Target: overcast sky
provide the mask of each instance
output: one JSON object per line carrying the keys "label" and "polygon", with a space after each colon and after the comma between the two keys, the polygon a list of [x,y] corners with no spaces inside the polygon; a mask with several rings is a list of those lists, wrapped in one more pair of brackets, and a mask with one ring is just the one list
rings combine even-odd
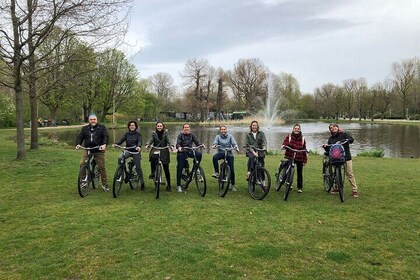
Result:
{"label": "overcast sky", "polygon": [[184,68],[186,61],[192,58],[207,59],[212,66],[226,70],[233,69],[235,63],[242,58],[258,58],[274,73],[286,72],[295,76],[299,82],[301,90],[306,93],[312,93],[315,88],[329,82],[339,84],[345,79],[365,77],[370,85],[383,80],[390,74],[392,63],[420,55],[420,0],[251,0],[135,0],[130,29],[126,39],[141,50],[132,60],[139,71],[141,78],[146,78],[158,72],[166,72],[172,75],[177,85],[181,82],[179,74]]}

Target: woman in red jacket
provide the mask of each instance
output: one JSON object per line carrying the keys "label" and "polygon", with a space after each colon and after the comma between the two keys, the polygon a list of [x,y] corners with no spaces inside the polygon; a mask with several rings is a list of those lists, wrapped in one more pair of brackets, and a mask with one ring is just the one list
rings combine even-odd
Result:
{"label": "woman in red jacket", "polygon": [[[293,127],[293,132],[285,137],[284,142],[283,140],[282,146],[288,146],[293,149],[300,150],[306,150],[306,143],[305,139],[302,135],[301,128],[300,124],[295,124]],[[296,153],[295,160],[296,167],[297,173],[297,187],[298,193],[302,193],[303,183],[303,167],[307,162],[307,152],[300,152]],[[293,158],[294,152],[286,148],[285,153],[285,158],[289,159]]]}

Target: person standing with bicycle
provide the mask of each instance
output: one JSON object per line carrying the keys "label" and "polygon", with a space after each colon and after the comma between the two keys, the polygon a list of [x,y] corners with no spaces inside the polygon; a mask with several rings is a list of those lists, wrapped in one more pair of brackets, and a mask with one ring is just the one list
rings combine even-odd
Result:
{"label": "person standing with bicycle", "polygon": [[[233,136],[227,132],[227,128],[224,124],[219,127],[219,134],[215,138],[212,145],[214,149],[218,146],[222,148],[230,148],[232,147],[239,151],[237,143]],[[227,161],[230,168],[231,176],[230,175],[231,185],[231,190],[236,192],[235,184],[234,161],[234,157],[232,151],[228,151]],[[223,150],[219,148],[217,153],[213,157],[213,166],[216,173],[212,176],[218,178],[219,176],[219,168],[218,161],[224,158],[225,154]]]}
{"label": "person standing with bicycle", "polygon": [[[103,125],[98,123],[97,116],[94,114],[90,114],[88,117],[89,124],[83,127],[76,140],[76,149],[80,149],[81,145],[84,143],[85,147],[90,148],[94,147],[99,146],[99,149],[94,149],[90,151],[94,156],[98,164],[100,174],[102,183],[102,187],[104,191],[109,191],[107,176],[105,165],[105,150],[108,143],[108,133],[106,127]],[[80,166],[84,165],[88,155],[87,150],[82,155]]]}
{"label": "person standing with bicycle", "polygon": [[245,155],[249,158],[247,165],[248,170],[246,179],[248,180],[251,173],[251,171],[253,164],[254,157],[258,157],[259,162],[264,166],[265,151],[257,151],[250,146],[253,146],[259,149],[265,149],[267,145],[267,141],[264,132],[260,131],[258,122],[255,120],[251,122],[250,128],[250,132],[247,134],[245,143],[249,149]]}
{"label": "person standing with bicycle", "polygon": [[123,151],[121,155],[118,160],[118,162],[121,162],[123,156],[126,160],[129,157],[133,157],[133,158],[138,176],[138,178],[141,184],[141,190],[145,189],[144,179],[142,170],[141,165],[141,153],[142,137],[138,130],[138,125],[136,121],[129,121],[127,125],[128,130],[123,136],[120,140],[115,143],[116,145],[120,145],[125,142],[127,147],[133,147],[126,151],[135,152],[139,153],[132,154],[128,152]]}
{"label": "person standing with bicycle", "polygon": [[[177,137],[176,147],[177,151],[177,191],[182,193],[181,178],[182,171],[185,165],[185,160],[189,157],[193,157],[193,152],[191,151],[187,152],[183,150],[183,147],[187,147],[191,148],[194,143],[197,146],[203,145],[204,149],[206,147],[199,142],[195,135],[191,133],[189,123],[184,123],[182,131]],[[198,162],[201,162],[202,155],[200,151],[195,151]]]}
{"label": "person standing with bicycle", "polygon": [[[285,153],[285,158],[292,160],[295,155],[295,161],[297,173],[297,189],[298,193],[302,193],[303,183],[303,167],[307,162],[307,152],[301,152],[294,154],[294,152],[286,148]],[[306,150],[306,141],[302,134],[300,124],[294,124],[292,133],[286,136],[282,144],[282,148],[286,146],[296,150]]]}
{"label": "person standing with bicycle", "polygon": [[[155,130],[152,134],[146,145],[146,149],[151,145],[158,147],[167,147],[171,145],[169,138],[168,133],[165,129],[165,125],[161,122],[157,122],[155,126]],[[162,149],[160,153],[162,164],[164,170],[167,183],[166,190],[171,192],[171,184],[169,166],[170,160],[170,156],[169,149]],[[158,155],[154,154],[155,149],[152,148],[149,155],[149,159],[151,168],[151,174],[149,175],[149,179],[153,179],[157,163],[158,165]]]}
{"label": "person standing with bicycle", "polygon": [[[353,173],[352,158],[349,144],[354,143],[354,138],[348,133],[343,131],[339,128],[338,124],[329,124],[329,130],[331,134],[328,140],[328,145],[345,142],[343,145],[345,152],[345,156],[346,160],[345,165],[345,173],[351,186],[352,190],[352,196],[357,198],[359,195],[355,177]],[[324,145],[324,148],[328,153],[330,146]],[[330,192],[336,194],[338,191],[337,189],[334,189]]]}

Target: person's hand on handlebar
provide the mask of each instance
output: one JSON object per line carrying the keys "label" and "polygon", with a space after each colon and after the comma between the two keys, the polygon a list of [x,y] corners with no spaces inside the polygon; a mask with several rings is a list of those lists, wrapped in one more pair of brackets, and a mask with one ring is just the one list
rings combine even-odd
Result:
{"label": "person's hand on handlebar", "polygon": [[81,145],[77,144],[75,148],[76,149],[80,149]]}

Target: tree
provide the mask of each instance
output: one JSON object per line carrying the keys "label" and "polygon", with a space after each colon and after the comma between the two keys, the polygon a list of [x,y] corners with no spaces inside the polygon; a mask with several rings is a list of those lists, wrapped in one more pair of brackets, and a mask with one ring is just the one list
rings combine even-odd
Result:
{"label": "tree", "polygon": [[392,74],[394,86],[396,91],[400,97],[402,101],[402,116],[406,115],[407,120],[408,118],[408,112],[406,112],[407,105],[407,101],[411,92],[411,90],[414,86],[415,79],[418,69],[418,61],[417,57],[412,59],[404,60],[400,63],[393,63],[392,68]]}
{"label": "tree", "polygon": [[200,120],[204,121],[207,108],[208,92],[206,89],[207,85],[205,79],[209,76],[210,66],[207,60],[194,58],[195,59],[189,59],[186,63],[183,71],[181,75],[184,81],[184,85],[188,86],[187,87],[186,92],[196,100],[195,104],[199,106],[200,112]]}
{"label": "tree", "polygon": [[157,95],[160,100],[166,100],[171,99],[174,92],[174,81],[172,77],[169,73],[159,72],[158,73],[150,77],[149,78],[150,81],[152,85],[154,91]]}
{"label": "tree", "polygon": [[285,110],[290,109],[301,110],[300,102],[302,95],[300,91],[299,84],[297,80],[293,75],[288,73],[283,72],[278,75],[276,75],[274,79],[275,81],[275,87],[278,97],[281,101],[280,107],[279,109]]}
{"label": "tree", "polygon": [[[24,143],[23,118],[23,95],[22,74],[28,75],[29,92],[31,99],[31,111],[36,111],[36,89],[35,85],[36,79],[35,75],[36,69],[36,51],[44,41],[51,33],[54,27],[60,27],[63,31],[63,39],[70,35],[83,37],[87,42],[103,44],[111,39],[120,37],[126,28],[126,16],[130,9],[132,0],[58,0],[54,1],[42,0],[29,0],[25,1],[11,0],[7,3],[5,1],[0,4],[0,59],[9,66],[7,75],[12,77],[12,83],[7,85],[15,91],[17,138],[17,159],[24,159],[26,155]],[[36,113],[31,113],[31,120],[33,125],[35,122],[34,117]],[[36,130],[38,126],[32,125],[32,129]]]}
{"label": "tree", "polygon": [[226,72],[229,78],[229,84],[236,99],[246,107],[249,112],[254,113],[263,107],[267,96],[266,83],[266,68],[260,60],[255,58],[249,59],[240,59],[234,66],[234,70]]}

